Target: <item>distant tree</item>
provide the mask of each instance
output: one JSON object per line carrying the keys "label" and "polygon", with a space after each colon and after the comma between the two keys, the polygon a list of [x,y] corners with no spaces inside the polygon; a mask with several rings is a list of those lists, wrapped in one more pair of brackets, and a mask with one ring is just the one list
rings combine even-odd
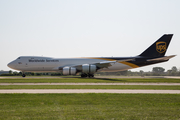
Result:
{"label": "distant tree", "polygon": [[127,70],[123,71],[119,71],[120,75],[127,76],[128,72]]}
{"label": "distant tree", "polygon": [[43,74],[39,73],[36,73],[37,76],[41,76]]}
{"label": "distant tree", "polygon": [[128,76],[131,76],[132,74],[131,70],[128,70],[127,73]]}
{"label": "distant tree", "polygon": [[171,70],[173,71],[171,72],[177,72],[178,70],[176,66],[173,66]]}
{"label": "distant tree", "polygon": [[15,75],[15,76],[19,75],[18,72],[15,71],[14,73],[13,71],[13,75]]}
{"label": "distant tree", "polygon": [[22,72],[19,72],[19,75],[22,76]]}
{"label": "distant tree", "polygon": [[51,76],[61,76],[63,74],[61,73],[51,73]]}
{"label": "distant tree", "polygon": [[153,68],[152,72],[157,73],[162,73],[166,70],[164,68],[160,67],[153,67]]}
{"label": "distant tree", "polygon": [[171,69],[171,75],[174,75],[172,76],[178,75],[178,70],[176,66],[173,66]]}
{"label": "distant tree", "polygon": [[9,70],[9,74],[12,74],[12,70]]}
{"label": "distant tree", "polygon": [[167,75],[171,75],[172,74],[172,70],[167,70]]}
{"label": "distant tree", "polygon": [[32,72],[31,75],[34,76],[36,74]]}
{"label": "distant tree", "polygon": [[165,70],[164,68],[160,67],[153,67],[153,71],[152,69],[153,75],[154,75],[158,76],[163,74]]}
{"label": "distant tree", "polygon": [[143,78],[144,74],[143,75],[144,71],[142,70],[140,70],[140,74]]}

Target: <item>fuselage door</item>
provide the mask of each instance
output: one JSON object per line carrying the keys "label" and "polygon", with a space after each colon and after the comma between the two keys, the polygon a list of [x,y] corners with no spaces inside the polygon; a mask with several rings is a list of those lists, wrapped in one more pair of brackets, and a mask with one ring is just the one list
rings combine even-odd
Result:
{"label": "fuselage door", "polygon": [[25,67],[28,67],[28,63],[26,61],[25,63]]}

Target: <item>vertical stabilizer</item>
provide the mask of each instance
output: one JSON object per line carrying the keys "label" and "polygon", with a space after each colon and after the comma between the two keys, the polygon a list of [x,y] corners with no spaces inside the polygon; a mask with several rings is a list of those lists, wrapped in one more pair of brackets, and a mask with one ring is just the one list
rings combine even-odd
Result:
{"label": "vertical stabilizer", "polygon": [[168,48],[170,42],[173,35],[174,34],[165,34],[160,38],[148,48],[138,56],[153,57],[159,57],[164,56]]}

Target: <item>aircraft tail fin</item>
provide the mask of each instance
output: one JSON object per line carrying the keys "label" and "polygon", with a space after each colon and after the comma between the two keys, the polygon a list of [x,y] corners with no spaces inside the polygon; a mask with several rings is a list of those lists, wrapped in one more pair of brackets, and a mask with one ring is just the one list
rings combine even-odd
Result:
{"label": "aircraft tail fin", "polygon": [[153,57],[159,57],[164,56],[168,48],[170,42],[173,35],[174,34],[165,34],[160,38],[148,48],[138,56]]}

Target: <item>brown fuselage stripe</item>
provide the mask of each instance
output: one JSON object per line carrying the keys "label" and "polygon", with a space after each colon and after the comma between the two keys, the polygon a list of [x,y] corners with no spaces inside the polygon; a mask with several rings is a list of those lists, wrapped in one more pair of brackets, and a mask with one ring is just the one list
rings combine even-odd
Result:
{"label": "brown fuselage stripe", "polygon": [[[118,62],[126,65],[127,65],[133,68],[137,68],[140,67],[132,63],[123,61],[122,62]],[[97,59],[111,61],[117,61],[113,59],[101,58],[92,58],[94,57],[90,58],[92,57],[86,59]]]}
{"label": "brown fuselage stripe", "polygon": [[140,67],[136,65],[128,62],[123,61],[125,62],[118,62],[126,65],[127,65],[133,68],[135,68]]}

